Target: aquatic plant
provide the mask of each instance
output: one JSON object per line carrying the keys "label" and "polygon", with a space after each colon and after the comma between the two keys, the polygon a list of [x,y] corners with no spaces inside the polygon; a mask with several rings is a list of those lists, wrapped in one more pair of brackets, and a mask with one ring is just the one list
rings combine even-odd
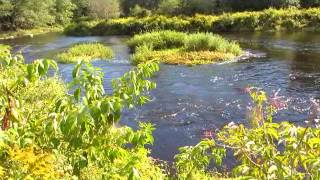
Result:
{"label": "aquatic plant", "polygon": [[76,63],[79,61],[90,61],[99,59],[100,60],[106,60],[112,58],[114,55],[112,49],[103,45],[104,44],[96,43],[87,43],[83,44],[78,44],[72,47],[65,52],[58,54],[57,57],[58,62],[63,63]]}
{"label": "aquatic plant", "polygon": [[190,34],[181,32],[167,31],[155,31],[136,35],[128,41],[129,46],[134,52],[131,59],[136,64],[149,61],[149,60],[162,62],[168,64],[183,64],[187,65],[206,64],[228,60],[236,57],[242,54],[242,50],[237,42],[229,41],[218,35],[215,35],[211,33],[194,33]]}

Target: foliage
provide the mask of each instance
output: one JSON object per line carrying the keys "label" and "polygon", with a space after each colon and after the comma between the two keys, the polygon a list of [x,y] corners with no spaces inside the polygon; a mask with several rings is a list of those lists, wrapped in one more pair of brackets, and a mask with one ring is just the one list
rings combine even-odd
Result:
{"label": "foliage", "polygon": [[44,0],[40,1],[36,0],[0,0],[0,21],[1,23],[0,30],[15,30],[20,28],[25,29],[37,28],[41,27],[57,25],[64,25],[70,22],[73,17],[73,12],[74,7],[73,3],[69,0],[65,1],[59,0]]}
{"label": "foliage", "polygon": [[56,0],[56,4],[55,9],[56,9],[55,16],[56,20],[55,21],[56,23],[64,25],[68,24],[72,21],[73,15],[73,11],[76,7],[72,2],[71,0]]}
{"label": "foliage", "polygon": [[100,18],[106,19],[115,18],[120,16],[120,12],[121,12],[120,8],[120,4],[119,0],[90,0],[88,4],[89,16],[90,16],[96,19],[102,19]]}
{"label": "foliage", "polygon": [[[56,69],[57,65],[52,60],[37,60],[30,64],[24,64],[22,55],[11,56],[9,47],[1,45],[0,50],[1,70],[0,95],[0,122],[2,126],[0,133],[0,174],[6,179],[89,179],[164,179],[163,172],[149,156],[149,150],[145,148],[145,144],[152,144],[153,140],[152,135],[153,125],[140,123],[140,129],[135,131],[127,127],[116,127],[116,123],[120,120],[122,109],[145,103],[149,100],[147,92],[155,87],[154,83],[148,80],[154,72],[158,70],[158,65],[150,62],[139,66],[128,72],[121,79],[113,80],[113,94],[105,94],[103,87],[103,74],[95,68],[84,62],[79,62],[72,73],[73,79],[67,90],[63,83],[55,78],[46,76],[50,68]],[[48,83],[56,86],[48,86]]]}
{"label": "foliage", "polygon": [[318,0],[301,0],[301,6],[304,7],[316,7],[320,5],[320,1]]}
{"label": "foliage", "polygon": [[[88,35],[131,35],[137,33],[164,30],[186,31],[191,32],[213,32],[246,31],[290,31],[302,29],[313,30],[319,30],[319,20],[320,8],[301,9],[289,8],[287,9],[268,9],[263,11],[253,12],[226,13],[218,16],[204,15],[198,15],[191,17],[185,17],[181,16],[177,17],[155,16],[140,18],[136,18],[132,17],[115,19],[102,22],[88,30],[89,34]],[[65,31],[69,34],[73,34],[77,31],[68,31],[68,29]],[[72,26],[75,26],[71,30],[76,28],[82,24]],[[86,35],[86,33],[81,34]]]}
{"label": "foliage", "polygon": [[[252,115],[250,119],[251,126],[247,127],[242,124],[238,125],[234,123],[231,123],[218,132],[215,139],[211,140],[212,147],[211,148],[218,152],[214,158],[219,163],[225,153],[220,153],[222,148],[230,149],[239,160],[239,164],[234,168],[233,172],[235,177],[242,176],[251,179],[319,179],[320,173],[319,168],[320,160],[319,156],[320,140],[320,132],[317,119],[310,119],[306,127],[297,126],[288,122],[274,123],[271,118],[276,112],[285,106],[278,97],[267,97],[265,92],[250,88],[250,94],[255,105],[252,109]],[[205,140],[191,149],[187,147],[181,150],[182,153],[176,157],[178,161],[177,165],[178,169],[184,168],[190,169],[193,163],[206,160],[211,157],[211,153],[205,157],[197,157],[198,154],[193,153],[201,144],[206,143],[210,140]],[[199,168],[201,172],[205,172],[208,162],[203,167]]]}
{"label": "foliage", "polygon": [[93,35],[94,35],[93,30],[94,27],[102,21],[81,21],[77,23],[72,23],[69,25],[64,29],[64,33],[67,35],[74,36]]}
{"label": "foliage", "polygon": [[132,57],[133,62],[137,64],[143,62],[149,61],[150,60],[163,62],[169,64],[184,64],[188,65],[205,64],[227,60],[231,59],[242,54],[242,50],[238,44],[234,42],[226,40],[220,36],[209,33],[199,33],[189,34],[180,32],[170,31],[156,31],[133,36],[133,38],[128,41],[129,46],[135,53]]}
{"label": "foliage", "polygon": [[184,179],[194,179],[198,178],[203,179],[210,179],[214,176],[212,176],[208,174],[204,171],[209,165],[211,161],[215,161],[216,165],[221,165],[222,163],[222,159],[225,155],[226,153],[224,148],[215,148],[215,144],[214,141],[208,140],[204,140],[200,142],[200,143],[193,147],[183,147],[179,149],[181,153],[175,156],[176,161],[176,165],[178,173],[178,178],[183,180]]}
{"label": "foliage", "polygon": [[132,8],[130,8],[130,12],[129,14],[130,16],[139,17],[144,17],[149,16],[153,13],[151,11],[142,7],[138,5],[136,5]]}
{"label": "foliage", "polygon": [[195,34],[190,34],[186,39],[184,47],[187,51],[213,51],[226,53],[230,53],[236,56],[240,55],[242,54],[242,50],[238,44],[234,42],[230,42],[222,37],[218,35],[215,35],[211,33],[197,33]]}
{"label": "foliage", "polygon": [[175,15],[179,13],[181,7],[182,1],[180,0],[161,0],[158,8],[158,12],[162,14],[171,15]]}
{"label": "foliage", "polygon": [[33,0],[20,0],[15,6],[14,11],[15,11],[13,15],[15,20],[15,26],[27,29],[44,25],[51,25],[55,23],[55,18],[53,14],[50,13],[55,10],[54,9],[55,2],[52,0],[41,1]]}
{"label": "foliage", "polygon": [[61,53],[57,55],[58,61],[62,63],[76,63],[81,60],[86,61],[90,61],[98,59],[109,59],[113,57],[114,55],[112,49],[103,45],[104,44],[96,43],[87,43],[83,44],[78,44],[72,47],[65,52]]}

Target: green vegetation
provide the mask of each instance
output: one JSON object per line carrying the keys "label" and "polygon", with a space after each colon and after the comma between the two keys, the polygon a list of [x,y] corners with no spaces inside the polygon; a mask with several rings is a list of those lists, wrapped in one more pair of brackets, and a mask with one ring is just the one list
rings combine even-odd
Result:
{"label": "green vegetation", "polygon": [[[16,31],[57,27],[66,26],[70,25],[66,31],[70,35],[101,35],[124,34],[131,34],[154,30],[162,30],[164,29],[182,31],[194,31],[203,30],[207,32],[223,31],[238,30],[254,30],[259,30],[265,27],[263,23],[266,19],[266,30],[276,30],[273,25],[282,28],[290,30],[307,27],[318,28],[318,12],[313,14],[316,9],[312,10],[298,9],[301,8],[310,8],[320,6],[319,0],[216,0],[44,0],[40,1],[36,0],[0,0],[0,30],[5,35],[7,31]],[[106,21],[96,26],[86,21],[101,21],[102,19]],[[296,10],[291,10],[283,12],[280,8],[296,8]],[[269,8],[279,9],[279,12],[267,12]],[[212,17],[192,17],[199,14],[205,14]],[[136,18],[120,19],[112,20],[115,18],[132,16]],[[233,15],[232,12],[253,11]],[[157,17],[162,14],[164,17]],[[178,18],[172,17],[173,16],[178,16]],[[263,12],[255,12],[258,10]],[[191,16],[192,18],[184,16]]]}
{"label": "green vegetation", "polygon": [[99,43],[88,43],[84,44],[79,44],[72,47],[65,52],[62,53],[57,55],[57,58],[58,62],[65,63],[76,63],[81,60],[86,62],[94,60],[100,59],[104,60],[112,58],[114,55],[112,49],[103,45]]}
{"label": "green vegetation", "polygon": [[86,31],[82,34],[77,31],[85,26],[80,23],[67,28],[66,33],[70,35],[131,35],[137,33],[161,30],[169,30],[195,32],[213,32],[244,31],[291,31],[304,29],[311,30],[319,30],[320,24],[320,8],[302,9],[290,8],[288,9],[269,9],[257,12],[250,12],[228,13],[219,16],[205,15],[197,15],[193,17],[177,17],[155,16],[140,18],[136,18],[132,17],[108,20],[100,23],[95,26],[85,27]]}
{"label": "green vegetation", "polygon": [[[163,179],[164,173],[148,155],[150,151],[144,146],[153,142],[152,133],[154,128],[149,124],[140,124],[140,130],[134,131],[128,127],[116,127],[116,123],[120,120],[122,109],[144,104],[150,99],[144,94],[155,87],[155,83],[147,80],[158,68],[157,64],[151,63],[142,64],[127,73],[122,77],[113,81],[113,94],[105,94],[103,87],[103,74],[89,64],[82,62],[78,63],[72,73],[73,81],[67,86],[55,76],[51,77],[47,76],[49,69],[57,70],[57,64],[50,60],[37,60],[30,64],[24,64],[22,55],[12,56],[9,47],[0,45],[0,54],[1,69],[0,78],[0,120],[1,125],[0,138],[0,172],[1,178],[8,179],[119,179]],[[74,94],[69,94],[70,90]]]}
{"label": "green vegetation", "polygon": [[129,47],[135,52],[132,57],[133,62],[137,64],[149,61],[159,61],[168,64],[185,64],[187,65],[204,64],[212,63],[231,59],[242,54],[242,51],[240,47],[237,43],[226,40],[220,36],[209,33],[201,33],[189,34],[180,32],[170,31],[157,31],[139,35],[135,35],[133,38],[128,41]]}
{"label": "green vegetation", "polygon": [[250,117],[249,121],[251,125],[247,126],[240,124],[231,123],[219,131],[214,138],[204,140],[194,147],[184,147],[180,149],[181,153],[176,156],[178,173],[181,179],[189,179],[192,177],[211,177],[212,172],[207,171],[210,162],[214,161],[217,166],[223,163],[223,159],[226,155],[226,149],[230,150],[239,161],[237,165],[233,170],[234,176],[239,177],[240,176],[246,179],[320,179],[319,163],[320,161],[320,134],[319,123],[317,119],[310,119],[305,128],[287,122],[275,123],[271,120],[274,114],[281,109],[279,99],[274,99],[267,97],[265,92],[251,88],[250,94],[255,104]]}
{"label": "green vegetation", "polygon": [[23,37],[29,37],[31,38],[35,36],[36,35],[43,34],[47,33],[54,32],[60,33],[63,32],[63,27],[59,26],[61,27],[55,26],[57,27],[44,27],[33,29],[24,29],[26,30],[21,29],[13,31],[10,31],[0,32],[0,40],[7,39],[11,39]]}

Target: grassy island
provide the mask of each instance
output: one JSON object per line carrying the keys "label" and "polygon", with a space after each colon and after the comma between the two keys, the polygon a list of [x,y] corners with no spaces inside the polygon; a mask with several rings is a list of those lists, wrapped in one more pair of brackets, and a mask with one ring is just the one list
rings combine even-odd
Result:
{"label": "grassy island", "polygon": [[113,57],[114,55],[112,49],[103,45],[99,43],[86,43],[84,44],[79,44],[72,47],[66,51],[57,55],[57,58],[58,62],[63,63],[75,63],[79,61],[79,60],[90,61],[98,59],[109,59]]}
{"label": "grassy island", "polygon": [[174,64],[176,65],[181,64],[188,65],[207,64],[229,60],[238,56],[242,54],[242,50],[239,45],[235,42],[227,40],[218,35],[215,35],[211,33],[194,33],[190,34],[181,32],[169,31],[155,31],[157,32],[152,32],[136,35],[128,41],[129,46],[134,53],[132,56],[133,63],[137,64],[148,61],[159,61],[168,64]]}

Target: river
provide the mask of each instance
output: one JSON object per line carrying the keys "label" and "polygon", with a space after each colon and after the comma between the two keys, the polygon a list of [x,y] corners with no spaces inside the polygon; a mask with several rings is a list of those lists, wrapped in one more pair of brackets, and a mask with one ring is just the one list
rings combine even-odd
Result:
{"label": "river", "polygon": [[[244,89],[250,86],[260,87],[269,94],[277,93],[287,101],[289,108],[278,113],[275,117],[275,121],[287,120],[302,125],[309,115],[311,99],[320,99],[320,33],[297,32],[295,33],[243,33],[221,34],[226,38],[237,40],[245,50],[255,54],[252,58],[227,63],[206,65],[190,67],[184,66],[162,65],[160,71],[153,79],[157,84],[157,89],[152,91],[153,101],[141,107],[125,111],[122,118],[121,123],[136,128],[139,121],[154,123],[156,129],[154,133],[155,143],[151,148],[153,157],[172,162],[174,156],[178,151],[178,147],[196,144],[200,139],[204,131],[218,129],[231,122],[240,123],[246,123],[246,118],[251,104],[249,96]],[[76,43],[96,41],[108,45],[114,50],[116,55],[112,61],[97,61],[93,63],[96,67],[100,67],[105,74],[104,86],[107,92],[111,92],[111,79],[119,77],[132,67],[129,60],[130,54],[125,42],[128,37],[113,36],[107,37],[69,37],[53,33],[52,34],[40,35],[33,38],[26,38],[4,41],[0,43],[11,45],[15,52],[21,51],[26,58],[27,62],[37,58],[53,57],[56,53],[64,50]],[[70,81],[73,65],[59,64],[61,78],[67,82]]]}

